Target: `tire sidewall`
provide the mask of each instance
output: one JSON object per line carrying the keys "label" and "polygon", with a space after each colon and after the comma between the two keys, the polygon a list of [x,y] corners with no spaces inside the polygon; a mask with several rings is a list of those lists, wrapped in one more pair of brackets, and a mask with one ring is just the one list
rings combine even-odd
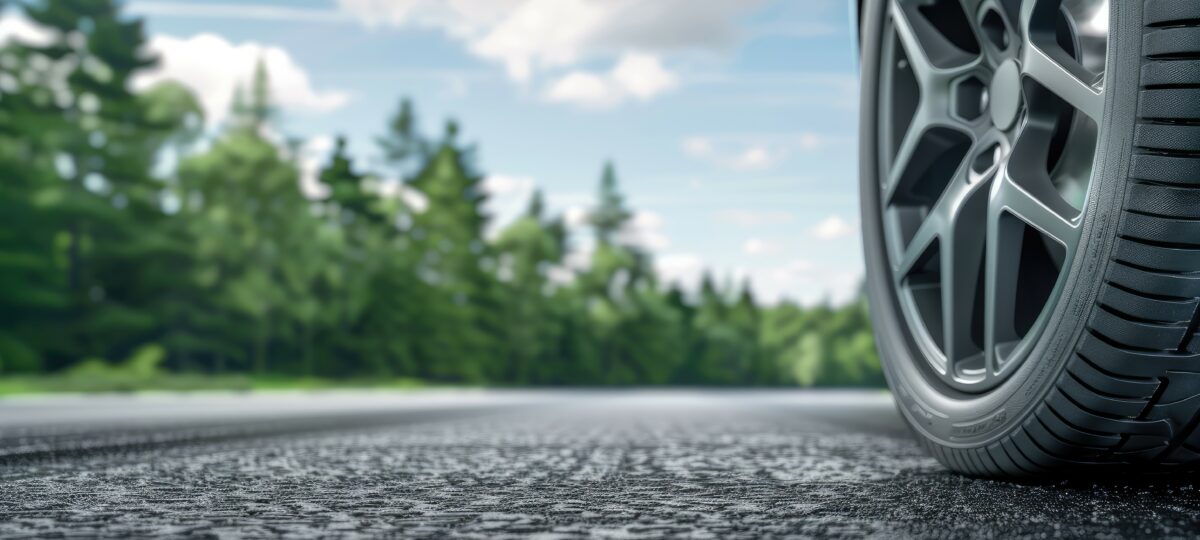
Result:
{"label": "tire sidewall", "polygon": [[1106,102],[1093,178],[1088,194],[1081,231],[1080,249],[1068,270],[1061,296],[1029,356],[1005,382],[983,394],[964,394],[935,379],[908,330],[892,282],[885,246],[880,207],[877,150],[879,67],[887,0],[866,0],[862,13],[860,133],[860,194],[867,289],[883,371],[903,416],[920,435],[944,448],[973,448],[984,446],[1010,434],[1025,421],[1052,389],[1086,328],[1115,240],[1121,206],[1125,195],[1135,122],[1140,63],[1141,13],[1136,3],[1111,2],[1110,41],[1106,70]]}

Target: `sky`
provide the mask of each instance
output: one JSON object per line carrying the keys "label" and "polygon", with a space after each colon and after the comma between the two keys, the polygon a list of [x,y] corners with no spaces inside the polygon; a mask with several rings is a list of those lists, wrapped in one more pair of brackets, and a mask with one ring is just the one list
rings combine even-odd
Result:
{"label": "sky", "polygon": [[[762,301],[839,302],[854,295],[862,278],[856,179],[857,73],[848,0],[130,0],[125,11],[145,19],[151,47],[162,59],[159,67],[133,83],[142,86],[170,78],[190,85],[200,98],[213,127],[226,115],[235,86],[248,80],[258,59],[266,62],[281,112],[279,131],[305,141],[306,190],[317,190],[310,175],[327,157],[336,136],[345,135],[359,168],[370,169],[379,163],[373,140],[403,95],[414,100],[424,131],[438,136],[449,117],[460,123],[462,139],[476,144],[495,231],[524,208],[534,188],[544,191],[550,212],[562,214],[575,229],[572,261],[586,261],[591,240],[582,226],[605,161],[615,162],[622,189],[635,213],[626,238],[653,252],[661,278],[694,288],[704,268],[730,284],[748,279]],[[11,11],[0,17],[0,40],[37,35]]]}

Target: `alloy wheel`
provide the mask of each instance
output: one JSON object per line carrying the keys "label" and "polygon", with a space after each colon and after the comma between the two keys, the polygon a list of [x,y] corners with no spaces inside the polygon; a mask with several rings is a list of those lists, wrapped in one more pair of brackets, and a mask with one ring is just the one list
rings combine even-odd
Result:
{"label": "alloy wheel", "polygon": [[878,143],[881,210],[894,288],[911,335],[932,377],[961,392],[983,392],[1002,382],[1027,356],[1061,290],[1061,282],[1077,251],[1104,111],[1104,74],[1108,42],[1108,0],[890,0],[882,50]]}

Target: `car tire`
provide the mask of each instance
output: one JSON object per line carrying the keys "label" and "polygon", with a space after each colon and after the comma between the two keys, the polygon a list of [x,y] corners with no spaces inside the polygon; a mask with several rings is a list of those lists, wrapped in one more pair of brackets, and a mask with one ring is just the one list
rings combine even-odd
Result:
{"label": "car tire", "polygon": [[1042,477],[1172,471],[1200,464],[1200,150],[1200,3],[1193,0],[866,0],[861,15],[860,191],[868,293],[883,369],[902,416],[933,455],[948,468],[971,476]]}

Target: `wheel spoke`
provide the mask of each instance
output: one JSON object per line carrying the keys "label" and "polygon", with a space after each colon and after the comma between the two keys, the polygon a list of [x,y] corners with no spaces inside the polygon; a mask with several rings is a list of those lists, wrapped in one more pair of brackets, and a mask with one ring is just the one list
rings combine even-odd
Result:
{"label": "wheel spoke", "polygon": [[902,182],[909,168],[914,165],[914,159],[917,155],[923,138],[930,129],[937,127],[943,127],[951,125],[949,115],[940,115],[930,106],[923,101],[919,106],[901,142],[888,175],[884,198],[885,204],[891,205],[898,193],[911,190],[916,182],[922,179],[918,176],[909,174],[911,181],[906,185]]}
{"label": "wheel spoke", "polygon": [[897,266],[896,274],[901,280],[910,277],[918,267],[933,244],[942,236],[944,228],[944,219],[942,213],[935,208],[921,224],[899,260]]}
{"label": "wheel spoke", "polygon": [[894,203],[895,198],[901,187],[901,180],[911,163],[924,132],[930,127],[925,106],[919,106],[899,146],[891,167],[888,171],[883,199],[886,207]]}
{"label": "wheel spoke", "polygon": [[953,193],[954,197],[946,197],[947,215],[945,230],[940,245],[943,313],[944,347],[948,370],[952,369],[955,362],[965,359],[979,352],[980,348],[972,337],[972,330],[978,305],[983,299],[976,293],[983,269],[986,226],[982,217],[986,214],[988,201],[987,190],[977,185]]}
{"label": "wheel spoke", "polygon": [[[997,344],[1003,341],[1009,341],[1017,334],[1009,323],[1015,310],[1015,295],[1011,292],[1016,291],[1017,275],[1014,271],[1015,265],[1010,264],[1017,251],[1010,245],[1001,245],[1002,211],[989,206],[987,219],[985,267],[984,341],[985,377],[998,372]],[[1005,234],[1003,239],[1011,241],[1011,235]],[[1006,325],[1000,328],[1002,322]]]}
{"label": "wheel spoke", "polygon": [[913,20],[900,3],[900,0],[893,0],[890,9],[897,35],[907,58],[912,71],[923,91],[936,69],[925,46],[917,33],[919,28],[926,31],[930,30],[922,27],[923,20],[917,19],[915,26]]}
{"label": "wheel spoke", "polygon": [[980,8],[980,6],[987,0],[959,0],[959,3],[970,21],[972,22],[973,28],[976,32],[976,36],[979,37],[978,28],[975,27],[975,16]]}
{"label": "wheel spoke", "polygon": [[1006,170],[998,174],[991,191],[989,207],[997,212],[1006,211],[1070,249],[1077,247],[1078,229],[1071,219],[1060,213],[1061,204],[1056,204],[1053,198],[1040,199],[1019,185]]}
{"label": "wheel spoke", "polygon": [[[975,12],[969,12],[975,35],[981,45],[982,50],[988,57],[993,67],[1002,63],[1007,59],[1016,57],[1019,47],[1020,38],[1015,32],[1017,27],[1012,24],[1012,12],[996,0],[975,0]],[[986,15],[993,12],[1002,24],[1000,28],[987,29]],[[966,5],[972,0],[961,0]]]}
{"label": "wheel spoke", "polygon": [[999,367],[999,345],[1017,340],[1020,336],[1014,326],[1022,245],[1025,240],[1023,223],[1029,225],[1065,247],[1064,253],[1071,254],[1078,247],[1079,227],[1053,207],[1057,204],[1047,204],[1014,181],[1004,169],[995,178],[987,211],[987,233],[986,237],[984,347],[987,374],[996,373]]}
{"label": "wheel spoke", "polygon": [[1023,71],[1026,76],[1040,84],[1076,109],[1098,122],[1103,114],[1104,100],[1103,91],[1080,79],[1069,69],[1050,55],[1033,44],[1025,47],[1022,62]]}
{"label": "wheel spoke", "polygon": [[921,88],[923,101],[933,94],[943,97],[951,80],[977,68],[982,60],[980,56],[970,57],[950,44],[929,21],[920,16],[913,16],[913,12],[905,8],[900,0],[892,0],[890,8],[896,32],[918,84]]}
{"label": "wheel spoke", "polygon": [[969,126],[954,118],[944,109],[936,109],[931,103],[921,103],[899,147],[892,166],[888,171],[883,200],[886,207],[896,204],[900,196],[920,191],[937,192],[946,184],[946,177],[925,173],[956,150],[960,151],[969,141]]}

